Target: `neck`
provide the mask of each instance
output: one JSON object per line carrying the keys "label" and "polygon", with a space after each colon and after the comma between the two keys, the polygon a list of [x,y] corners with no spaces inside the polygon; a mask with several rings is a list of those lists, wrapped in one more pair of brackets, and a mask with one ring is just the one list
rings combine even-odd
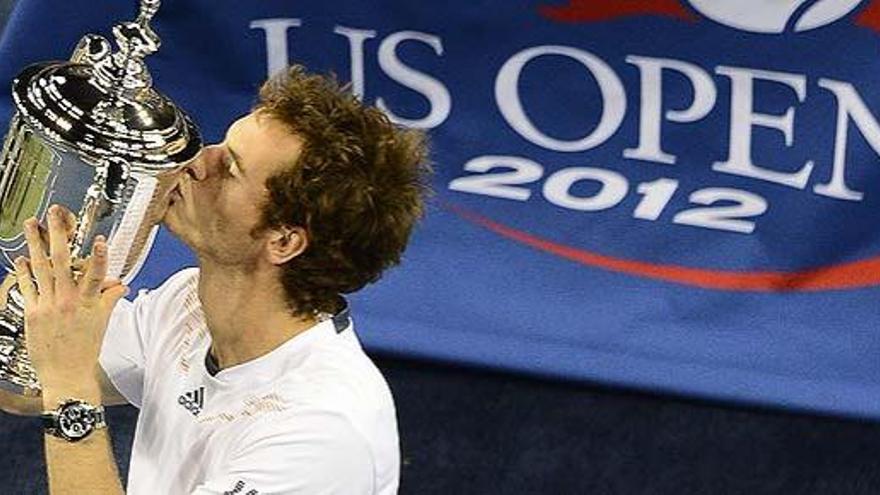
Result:
{"label": "neck", "polygon": [[316,322],[314,317],[298,317],[292,315],[284,298],[284,291],[273,268],[259,267],[245,270],[227,266],[218,266],[208,262],[200,262],[199,295],[212,339],[211,353],[216,359],[220,370],[255,359],[269,352],[313,326]]}

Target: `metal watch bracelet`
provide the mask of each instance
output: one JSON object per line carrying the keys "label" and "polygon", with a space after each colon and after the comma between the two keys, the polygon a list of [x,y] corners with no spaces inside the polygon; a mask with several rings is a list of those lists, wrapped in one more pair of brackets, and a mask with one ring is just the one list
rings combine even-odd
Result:
{"label": "metal watch bracelet", "polygon": [[81,400],[71,398],[61,402],[55,410],[45,412],[40,416],[44,428],[44,432],[65,440],[69,442],[76,442],[87,438],[94,430],[106,427],[104,408],[100,405],[95,406]]}

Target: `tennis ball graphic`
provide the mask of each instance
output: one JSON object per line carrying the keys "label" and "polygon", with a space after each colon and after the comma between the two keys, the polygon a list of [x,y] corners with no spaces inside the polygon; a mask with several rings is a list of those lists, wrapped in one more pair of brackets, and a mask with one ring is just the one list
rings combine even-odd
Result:
{"label": "tennis ball graphic", "polygon": [[733,28],[758,33],[784,33],[787,26],[797,32],[805,31],[833,23],[854,10],[866,0],[688,0],[694,9],[712,20]]}

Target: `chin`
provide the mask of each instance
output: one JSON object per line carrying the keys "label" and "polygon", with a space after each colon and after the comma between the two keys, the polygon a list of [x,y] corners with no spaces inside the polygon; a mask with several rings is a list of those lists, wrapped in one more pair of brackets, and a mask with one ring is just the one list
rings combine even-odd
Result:
{"label": "chin", "polygon": [[170,219],[167,214],[163,222],[163,224],[172,235],[194,252],[199,253],[198,237],[197,233],[195,233],[178,224],[175,219]]}
{"label": "chin", "polygon": [[162,223],[168,231],[181,240],[185,240],[185,236],[181,235],[181,230],[170,208],[166,210],[165,214],[162,219]]}

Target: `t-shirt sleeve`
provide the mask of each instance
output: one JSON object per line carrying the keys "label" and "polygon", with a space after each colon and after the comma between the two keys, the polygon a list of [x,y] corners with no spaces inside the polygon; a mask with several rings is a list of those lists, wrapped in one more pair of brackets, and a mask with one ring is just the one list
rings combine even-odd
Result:
{"label": "t-shirt sleeve", "polygon": [[227,493],[269,495],[371,495],[374,489],[374,465],[371,452],[365,439],[352,425],[350,421],[338,414],[317,411],[309,414],[298,414],[294,421],[270,422],[245,435],[221,472],[196,488],[191,495],[222,495]]}
{"label": "t-shirt sleeve", "polygon": [[127,401],[138,408],[142,406],[144,381],[148,353],[154,338],[154,323],[160,306],[167,304],[168,294],[183,282],[195,274],[198,270],[188,269],[177,273],[155,291],[141,290],[133,302],[123,299],[118,302],[111,315],[99,355],[99,362],[111,382]]}

